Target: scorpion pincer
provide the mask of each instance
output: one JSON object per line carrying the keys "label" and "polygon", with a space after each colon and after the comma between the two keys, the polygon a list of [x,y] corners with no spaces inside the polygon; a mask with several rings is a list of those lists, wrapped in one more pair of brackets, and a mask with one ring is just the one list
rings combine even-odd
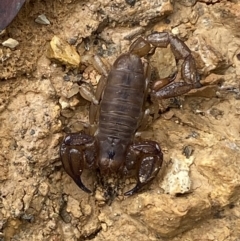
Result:
{"label": "scorpion pincer", "polygon": [[[90,193],[92,192],[82,183],[81,176],[84,169],[98,170],[101,177],[107,178],[111,176],[118,178],[131,174],[136,176],[137,183],[135,187],[124,194],[131,195],[137,192],[144,186],[156,177],[163,163],[163,155],[160,147],[157,142],[148,140],[135,140],[135,134],[139,127],[144,117],[144,105],[149,92],[152,100],[163,99],[178,96],[188,92],[192,89],[201,87],[199,76],[196,69],[195,61],[190,50],[184,42],[167,32],[156,32],[147,36],[146,39],[139,37],[130,47],[129,51],[119,56],[114,63],[108,75],[106,84],[101,95],[99,114],[98,127],[93,137],[83,132],[67,134],[62,143],[60,149],[61,158],[64,168],[68,174],[83,191]],[[183,59],[181,74],[181,80],[177,82],[173,82],[174,78],[161,79],[150,86],[150,75],[149,66],[140,59],[143,57],[152,54],[156,47],[166,48],[169,44],[176,60]]]}

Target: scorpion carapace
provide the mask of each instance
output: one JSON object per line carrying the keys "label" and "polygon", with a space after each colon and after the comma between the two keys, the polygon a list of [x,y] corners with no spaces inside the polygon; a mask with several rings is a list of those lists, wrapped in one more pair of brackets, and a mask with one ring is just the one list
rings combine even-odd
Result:
{"label": "scorpion carapace", "polygon": [[[151,34],[144,39],[140,37],[131,45],[128,53],[120,55],[114,63],[107,77],[106,83],[103,89],[103,93],[97,93],[100,103],[98,128],[94,136],[87,135],[83,132],[68,134],[64,139],[60,149],[61,160],[66,171],[80,188],[88,193],[92,192],[81,182],[81,176],[84,169],[98,170],[101,176],[106,178],[113,176],[119,178],[130,174],[135,173],[137,181],[136,186],[124,195],[131,195],[138,191],[156,177],[162,165],[163,159],[163,155],[159,145],[156,141],[138,140],[134,139],[135,134],[141,122],[144,118],[144,103],[149,92],[152,100],[168,98],[178,96],[188,92],[192,89],[201,87],[199,76],[197,72],[194,59],[189,49],[184,42],[177,38],[166,32],[159,32]],[[140,58],[153,53],[156,47],[167,47],[169,43],[176,60],[183,59],[181,74],[182,80],[178,82],[173,82],[174,78],[169,78],[157,81],[149,87],[150,75],[149,66]]]}

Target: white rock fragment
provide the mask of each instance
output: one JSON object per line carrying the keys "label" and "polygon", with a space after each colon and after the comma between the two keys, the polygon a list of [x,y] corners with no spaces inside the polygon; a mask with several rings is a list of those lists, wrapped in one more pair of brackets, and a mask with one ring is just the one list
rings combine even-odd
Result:
{"label": "white rock fragment", "polygon": [[188,159],[182,156],[173,155],[172,160],[172,164],[165,177],[163,182],[161,186],[164,190],[165,193],[168,193],[173,195],[180,194],[188,193],[190,190],[191,186],[191,182],[189,174],[190,170],[190,166],[193,162],[194,161],[194,157],[192,156]]}
{"label": "white rock fragment", "polygon": [[107,231],[107,227],[106,223],[101,223],[102,230],[105,232]]}
{"label": "white rock fragment", "polygon": [[8,47],[12,49],[19,45],[19,42],[17,40],[10,38],[8,39],[2,43],[3,46]]}
{"label": "white rock fragment", "polygon": [[59,100],[59,104],[61,105],[61,109],[65,109],[69,108],[70,104],[69,106],[69,102],[65,97],[61,97]]}
{"label": "white rock fragment", "polygon": [[176,27],[172,29],[172,34],[174,35],[178,35],[179,33],[179,29],[180,28]]}
{"label": "white rock fragment", "polygon": [[35,22],[41,24],[45,25],[49,25],[50,23],[50,22],[44,14],[42,14],[38,16],[35,20]]}

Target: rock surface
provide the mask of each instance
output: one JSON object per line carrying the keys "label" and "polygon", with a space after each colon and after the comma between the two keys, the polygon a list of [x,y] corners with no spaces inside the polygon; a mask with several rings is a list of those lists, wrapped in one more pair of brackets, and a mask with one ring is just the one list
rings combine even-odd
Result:
{"label": "rock surface", "polygon": [[[240,236],[240,128],[239,120],[240,112],[239,76],[240,64],[239,7],[237,3],[228,1],[173,1],[152,1],[148,3],[142,0],[137,1],[132,6],[124,1],[56,1],[53,6],[50,2],[40,0],[35,4],[28,3],[23,7],[18,16],[0,37],[1,43],[10,36],[21,43],[15,50],[0,46],[0,100],[1,126],[0,130],[2,151],[0,155],[0,239],[5,241],[16,240],[92,240],[96,241],[107,240],[167,240],[171,241],[200,240],[237,241]],[[167,106],[166,111],[141,134],[142,138],[158,141],[164,153],[164,165],[156,180],[142,192],[130,197],[118,196],[108,206],[99,188],[95,195],[89,195],[79,189],[63,169],[59,157],[59,146],[65,133],[83,130],[88,124],[89,103],[79,95],[79,86],[89,84],[94,88],[100,77],[88,57],[96,53],[111,63],[122,53],[127,50],[131,42],[136,36],[143,35],[153,30],[160,31],[167,29],[183,39],[192,51],[200,74],[203,87],[177,99],[178,105],[168,102],[161,105]],[[74,48],[81,57],[81,65],[69,68],[68,63],[51,61],[46,57],[49,43],[55,35]],[[153,68],[153,78],[157,77],[164,78],[176,70],[175,61],[169,48],[162,50],[158,49],[150,61]],[[92,189],[96,182],[95,174],[87,171],[83,177],[85,185]],[[34,23],[34,19],[44,11],[52,25],[41,25]],[[134,183],[133,179],[128,179],[121,184],[122,192],[129,190]]]}

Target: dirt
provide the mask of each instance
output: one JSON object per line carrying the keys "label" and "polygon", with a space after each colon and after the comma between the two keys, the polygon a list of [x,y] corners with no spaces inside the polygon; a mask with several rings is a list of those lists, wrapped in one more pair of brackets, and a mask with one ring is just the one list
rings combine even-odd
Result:
{"label": "dirt", "polygon": [[[0,35],[0,44],[9,38],[17,40],[20,44],[13,49],[0,45],[0,110],[1,126],[0,130],[2,150],[0,154],[0,240],[70,240],[170,240],[174,241],[189,240],[220,240],[237,241],[240,236],[240,134],[239,114],[240,39],[238,27],[240,21],[238,1],[150,1],[125,1],[121,0],[83,1],[33,1],[26,2],[14,21]],[[203,87],[178,98],[176,106],[171,102],[163,103],[164,112],[141,134],[142,138],[158,141],[164,153],[164,164],[162,170],[152,184],[141,192],[129,197],[121,195],[112,200],[111,204],[106,204],[99,190],[92,196],[80,190],[63,169],[59,156],[59,147],[65,133],[80,131],[88,124],[89,102],[82,98],[79,92],[79,84],[92,84],[94,89],[101,76],[89,60],[89,56],[99,54],[105,62],[112,64],[116,57],[127,50],[132,40],[139,36],[148,34],[152,31],[168,30],[183,40],[190,48],[195,59]],[[76,49],[81,62],[78,68],[47,57],[51,40],[56,36]],[[150,61],[155,75],[161,78],[169,76],[176,67],[174,59],[169,49],[159,49]],[[87,187],[93,188],[96,183],[94,172],[87,172],[83,178]],[[44,14],[51,23],[44,26],[34,21],[40,14]],[[132,185],[133,179],[127,179],[123,189]]]}

